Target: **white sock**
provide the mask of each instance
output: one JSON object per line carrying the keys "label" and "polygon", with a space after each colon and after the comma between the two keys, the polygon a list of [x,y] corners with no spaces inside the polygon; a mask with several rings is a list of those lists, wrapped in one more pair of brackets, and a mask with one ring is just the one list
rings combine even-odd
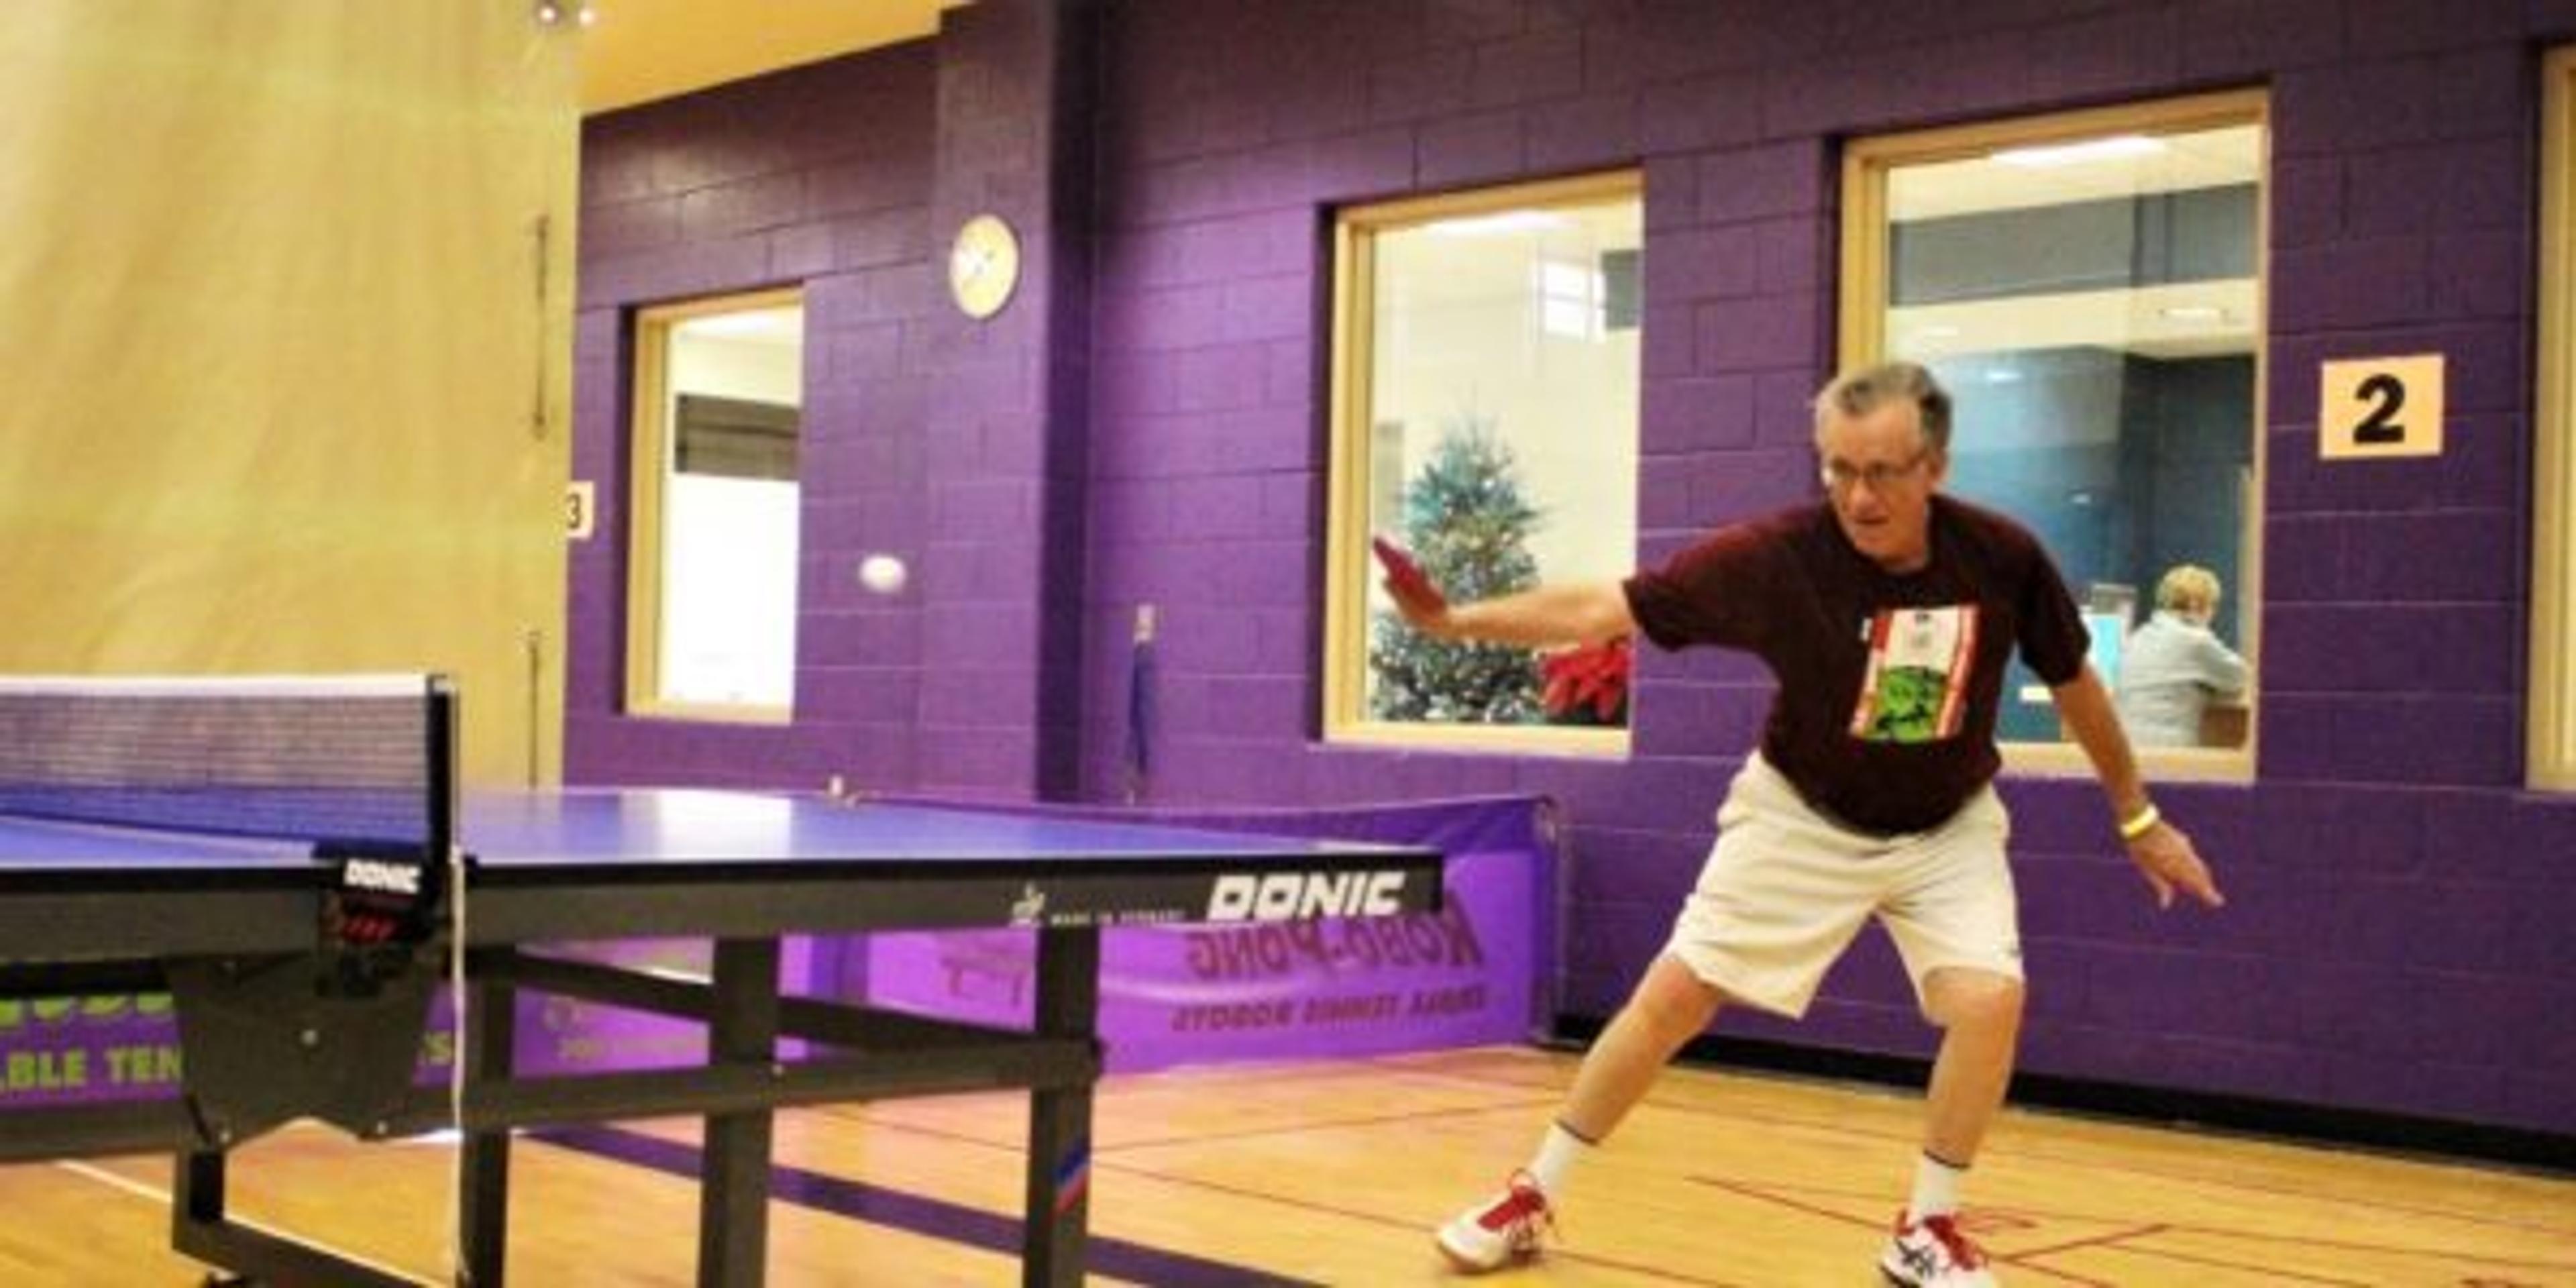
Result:
{"label": "white sock", "polygon": [[1909,1220],[1918,1221],[1930,1216],[1955,1214],[1958,1208],[1958,1190],[1967,1168],[1943,1162],[1926,1151],[1919,1155],[1912,1194],[1907,1209]]}
{"label": "white sock", "polygon": [[1528,1169],[1537,1182],[1542,1192],[1552,1198],[1560,1192],[1562,1182],[1574,1163],[1594,1147],[1594,1142],[1586,1140],[1559,1123],[1552,1122],[1537,1154]]}

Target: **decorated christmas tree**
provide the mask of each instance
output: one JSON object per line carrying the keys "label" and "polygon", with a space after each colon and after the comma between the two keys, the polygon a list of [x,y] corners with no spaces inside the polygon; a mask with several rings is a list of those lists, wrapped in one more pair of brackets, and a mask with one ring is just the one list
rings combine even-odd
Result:
{"label": "decorated christmas tree", "polygon": [[[1536,584],[1536,562],[1524,544],[1543,516],[1521,493],[1517,465],[1508,446],[1495,434],[1492,417],[1467,414],[1447,423],[1430,459],[1404,492],[1404,541],[1427,575],[1456,604],[1528,589]],[[1515,724],[1541,719],[1539,671],[1530,652],[1520,648],[1440,641],[1413,631],[1391,612],[1380,612],[1372,623],[1370,661],[1376,681],[1368,704],[1374,718],[1416,722]]]}

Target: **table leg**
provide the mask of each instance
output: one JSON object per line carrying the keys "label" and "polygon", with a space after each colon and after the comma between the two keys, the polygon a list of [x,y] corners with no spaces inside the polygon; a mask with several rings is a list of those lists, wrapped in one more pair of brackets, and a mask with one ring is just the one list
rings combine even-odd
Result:
{"label": "table leg", "polygon": [[[186,1151],[175,1157],[172,1207],[175,1226],[220,1227],[226,1220],[226,1153],[211,1151]],[[174,1242],[181,1231],[174,1228]]]}
{"label": "table leg", "polygon": [[[755,1286],[763,1281],[766,1246],[766,1204],[769,1186],[774,1111],[764,1110],[712,1115],[705,1122],[701,1178],[699,1284]],[[780,943],[773,939],[721,940],[716,943],[712,982],[714,1009],[708,1032],[709,1062],[775,1065],[779,1012]]]}
{"label": "table leg", "polygon": [[[467,1288],[501,1288],[505,1280],[511,1138],[508,1128],[475,1132],[461,1124],[459,1257],[462,1282]],[[504,1084],[513,1072],[517,989],[506,982],[470,982],[470,1002],[460,1024],[468,1104],[479,1086]]]}
{"label": "table leg", "polygon": [[[1027,1173],[1022,1284],[1078,1287],[1083,1281],[1087,1255],[1087,1212],[1091,1163],[1092,1087],[1042,1088],[1032,1093]],[[1094,1037],[1096,1026],[1100,935],[1095,927],[1042,928],[1040,935],[1034,1032],[1049,1037]]]}

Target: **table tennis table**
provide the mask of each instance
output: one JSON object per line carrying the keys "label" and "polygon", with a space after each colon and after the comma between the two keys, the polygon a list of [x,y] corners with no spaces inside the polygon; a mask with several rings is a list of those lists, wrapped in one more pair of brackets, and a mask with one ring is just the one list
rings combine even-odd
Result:
{"label": "table tennis table", "polygon": [[[226,1218],[226,1151],[276,1122],[317,1115],[373,1139],[460,1128],[459,1277],[480,1288],[504,1283],[511,1131],[661,1115],[705,1118],[697,1281],[720,1286],[762,1282],[773,1114],[782,1107],[999,1088],[1031,1092],[1022,1282],[1078,1284],[1084,1267],[1093,1087],[1103,1065],[1095,1030],[1101,928],[1121,925],[1382,915],[1437,910],[1442,858],[1436,851],[803,795],[683,790],[570,790],[464,795],[458,839],[463,895],[451,893],[418,977],[375,980],[354,999],[317,991],[317,909],[332,871],[293,841],[0,819],[0,998],[170,990],[179,1016],[186,1092],[177,1100],[0,1111],[0,1160],[166,1151],[177,1155],[172,1243],[181,1253],[259,1282],[375,1285],[411,1282],[311,1243]],[[781,936],[1024,926],[1038,938],[1034,1025],[1026,1032],[979,1027],[781,991]],[[512,1067],[515,997],[528,990],[703,1023],[708,1057],[693,1067],[522,1075]],[[693,981],[542,951],[543,944],[685,937],[713,943],[709,977]],[[458,1085],[423,1085],[413,1071],[428,995],[454,972],[453,943],[464,946]],[[782,1055],[781,1039],[803,1039],[806,1056]]]}

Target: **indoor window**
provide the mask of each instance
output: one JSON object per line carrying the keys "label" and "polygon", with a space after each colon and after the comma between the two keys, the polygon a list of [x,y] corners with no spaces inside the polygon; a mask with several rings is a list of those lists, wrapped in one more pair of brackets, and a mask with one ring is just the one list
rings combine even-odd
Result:
{"label": "indoor window", "polygon": [[2545,75],[2542,177],[2539,386],[2537,408],[2531,703],[2528,776],[2534,788],[2576,789],[2576,666],[2569,658],[2576,645],[2576,521],[2576,417],[2576,279],[2569,221],[2576,220],[2576,49],[2562,49],[2548,58]]}
{"label": "indoor window", "polygon": [[[2095,669],[2112,687],[2140,749],[2178,772],[2249,773],[2255,631],[2258,624],[2262,275],[2266,132],[2260,95],[2234,94],[1862,141],[1847,155],[1843,352],[1846,363],[1896,357],[1927,364],[1955,396],[1948,491],[2021,519],[2049,548],[2088,619]],[[2045,685],[2015,660],[1998,731],[2019,763],[2045,763],[2073,753],[2062,730]]]}
{"label": "indoor window", "polygon": [[1402,626],[1371,569],[1371,537],[1405,545],[1455,600],[1486,598],[1549,581],[1615,578],[1632,570],[1636,556],[1641,210],[1638,176],[1625,173],[1346,209],[1337,221],[1333,498],[1326,690],[1328,731],[1333,737],[1616,751],[1625,746],[1629,674],[1626,642],[1549,652],[1433,641]]}
{"label": "indoor window", "polygon": [[629,708],[643,713],[751,720],[786,719],[793,695],[797,593],[803,308],[793,291],[643,309],[635,324],[634,522],[630,589]]}

